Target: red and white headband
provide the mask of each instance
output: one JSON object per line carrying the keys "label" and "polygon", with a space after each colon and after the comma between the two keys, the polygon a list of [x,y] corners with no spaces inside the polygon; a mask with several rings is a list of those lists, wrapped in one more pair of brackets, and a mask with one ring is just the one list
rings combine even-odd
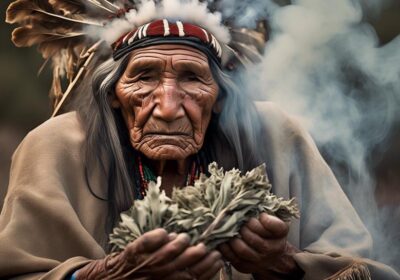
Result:
{"label": "red and white headband", "polygon": [[161,19],[150,22],[134,29],[120,37],[117,41],[112,44],[113,50],[113,56],[114,60],[118,60],[128,53],[135,49],[156,45],[165,44],[181,44],[190,46],[200,50],[219,64],[221,63],[222,55],[222,48],[215,36],[203,28],[194,24],[180,21],[171,22],[166,19]]}

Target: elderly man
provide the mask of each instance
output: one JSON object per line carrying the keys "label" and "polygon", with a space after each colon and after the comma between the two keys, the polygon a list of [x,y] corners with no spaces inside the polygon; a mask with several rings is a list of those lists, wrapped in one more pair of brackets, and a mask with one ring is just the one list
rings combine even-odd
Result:
{"label": "elderly man", "polygon": [[[294,121],[270,104],[254,104],[241,93],[230,79],[221,69],[221,46],[210,32],[194,24],[156,20],[126,34],[115,43],[113,57],[99,66],[92,78],[82,85],[80,91],[93,92],[87,99],[79,101],[79,110],[53,118],[28,134],[14,155],[9,189],[0,220],[0,277],[26,279],[212,279],[223,266],[223,260],[229,261],[235,270],[235,279],[323,279],[331,276],[335,279],[369,279],[370,275],[385,275],[386,279],[395,279],[395,273],[389,269],[358,257],[367,256],[371,243],[370,237],[310,138]],[[187,235],[170,233],[160,228],[149,232],[130,244],[122,253],[110,254],[107,245],[107,235],[118,220],[119,213],[129,208],[133,200],[143,198],[148,181],[158,175],[163,177],[163,189],[170,194],[172,186],[190,185],[212,160],[226,168],[237,167],[244,171],[266,161],[275,194],[285,197],[297,197],[303,218],[289,225],[275,217],[264,214],[242,226],[240,237],[220,246],[217,251],[208,252],[204,245],[190,246]]]}

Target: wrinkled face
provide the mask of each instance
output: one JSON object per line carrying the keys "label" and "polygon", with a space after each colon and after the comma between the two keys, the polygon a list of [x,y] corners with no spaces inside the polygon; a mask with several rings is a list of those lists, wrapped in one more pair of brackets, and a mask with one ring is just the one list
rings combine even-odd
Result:
{"label": "wrinkled face", "polygon": [[133,51],[129,62],[125,71],[117,82],[115,90],[116,98],[112,103],[114,107],[120,107],[127,126],[129,130],[131,143],[135,149],[141,152],[147,157],[154,160],[175,160],[184,159],[190,155],[196,153],[202,146],[206,130],[211,118],[212,110],[218,96],[218,87],[212,75],[206,55],[194,48],[173,44],[147,47]]}

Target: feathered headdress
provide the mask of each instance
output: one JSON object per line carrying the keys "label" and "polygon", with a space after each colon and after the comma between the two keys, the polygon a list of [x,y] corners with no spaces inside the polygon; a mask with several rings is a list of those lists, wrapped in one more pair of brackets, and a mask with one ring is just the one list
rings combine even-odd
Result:
{"label": "feathered headdress", "polygon": [[[210,13],[206,3],[202,3],[197,0],[186,1],[172,0],[153,1],[149,0],[138,3],[133,0],[112,1],[108,0],[16,0],[7,8],[6,22],[12,24],[16,23],[20,25],[12,32],[12,40],[17,47],[28,47],[37,45],[45,61],[39,72],[48,62],[52,62],[53,80],[50,92],[50,97],[54,108],[53,116],[57,114],[67,98],[76,86],[101,47],[109,51],[110,56],[112,53],[111,44],[134,27],[138,27],[153,20],[165,18],[191,22],[203,27],[216,36],[229,50],[229,55],[225,57],[223,66],[228,69],[233,69],[239,63],[245,65],[249,62],[258,62],[266,39],[265,25],[255,30],[229,28],[221,23],[222,19],[218,12]],[[63,92],[61,80],[66,77],[69,83],[67,88]]]}

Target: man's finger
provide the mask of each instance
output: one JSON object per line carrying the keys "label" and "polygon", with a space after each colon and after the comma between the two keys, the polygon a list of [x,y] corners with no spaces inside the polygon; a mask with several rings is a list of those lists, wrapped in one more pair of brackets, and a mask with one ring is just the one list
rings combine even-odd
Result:
{"label": "man's finger", "polygon": [[172,232],[174,233],[170,233],[168,234],[169,240],[170,241],[174,240],[178,235],[179,234]]}
{"label": "man's finger", "polygon": [[190,239],[188,235],[183,233],[178,235],[175,239],[167,243],[158,250],[156,251],[150,256],[153,260],[150,265],[154,265],[156,264],[157,266],[162,265],[169,262],[174,259],[184,251],[190,244]]}
{"label": "man's finger", "polygon": [[251,218],[246,224],[245,226],[249,228],[251,231],[255,233],[261,237],[265,238],[269,238],[270,236],[270,234],[264,227],[261,223],[259,219],[253,218]]}
{"label": "man's finger", "polygon": [[158,275],[165,275],[171,272],[175,271],[179,271],[191,266],[197,263],[207,255],[207,249],[205,245],[201,243],[195,246],[192,246],[188,248],[181,254],[175,259],[160,267],[156,267],[154,271]]}
{"label": "man's finger", "polygon": [[264,253],[268,251],[267,244],[263,238],[249,229],[247,226],[243,226],[240,231],[240,234],[244,242],[250,247],[259,253]]}
{"label": "man's finger", "polygon": [[269,234],[269,238],[280,238],[284,237],[288,234],[289,228],[289,227],[285,222],[274,216],[269,215],[265,213],[261,213],[263,214],[260,214],[259,219],[261,223],[265,229]]}
{"label": "man's finger", "polygon": [[162,275],[157,278],[152,278],[150,279],[155,279],[172,280],[193,280],[193,277],[186,271],[175,271],[175,272],[167,276],[166,275]]}
{"label": "man's finger", "polygon": [[263,256],[278,254],[282,253],[285,249],[286,245],[286,238],[276,239],[264,239],[255,233],[251,231],[248,227],[244,226],[240,231],[243,241],[250,246],[250,247]]}
{"label": "man's finger", "polygon": [[225,243],[218,246],[218,249],[226,260],[233,264],[236,264],[240,262],[240,258],[235,254],[227,243]]}
{"label": "man's finger", "polygon": [[260,259],[260,255],[253,249],[246,244],[243,240],[238,238],[233,238],[229,243],[230,246],[232,250],[241,260],[252,261],[259,261]]}
{"label": "man's finger", "polygon": [[201,275],[196,279],[201,280],[207,280],[212,279],[213,276],[218,273],[223,266],[223,262],[224,261],[220,260],[215,262],[214,263],[203,275]]}
{"label": "man's finger", "polygon": [[156,229],[151,231],[144,234],[134,241],[128,244],[125,250],[125,256],[129,259],[133,258],[134,260],[138,254],[142,254],[144,253],[148,254],[153,252],[165,244],[169,241],[168,234],[165,229]]}
{"label": "man's finger", "polygon": [[221,261],[221,254],[217,251],[212,251],[200,261],[194,265],[188,268],[194,278],[198,278],[205,274],[209,271],[209,269],[213,267],[215,263]]}

